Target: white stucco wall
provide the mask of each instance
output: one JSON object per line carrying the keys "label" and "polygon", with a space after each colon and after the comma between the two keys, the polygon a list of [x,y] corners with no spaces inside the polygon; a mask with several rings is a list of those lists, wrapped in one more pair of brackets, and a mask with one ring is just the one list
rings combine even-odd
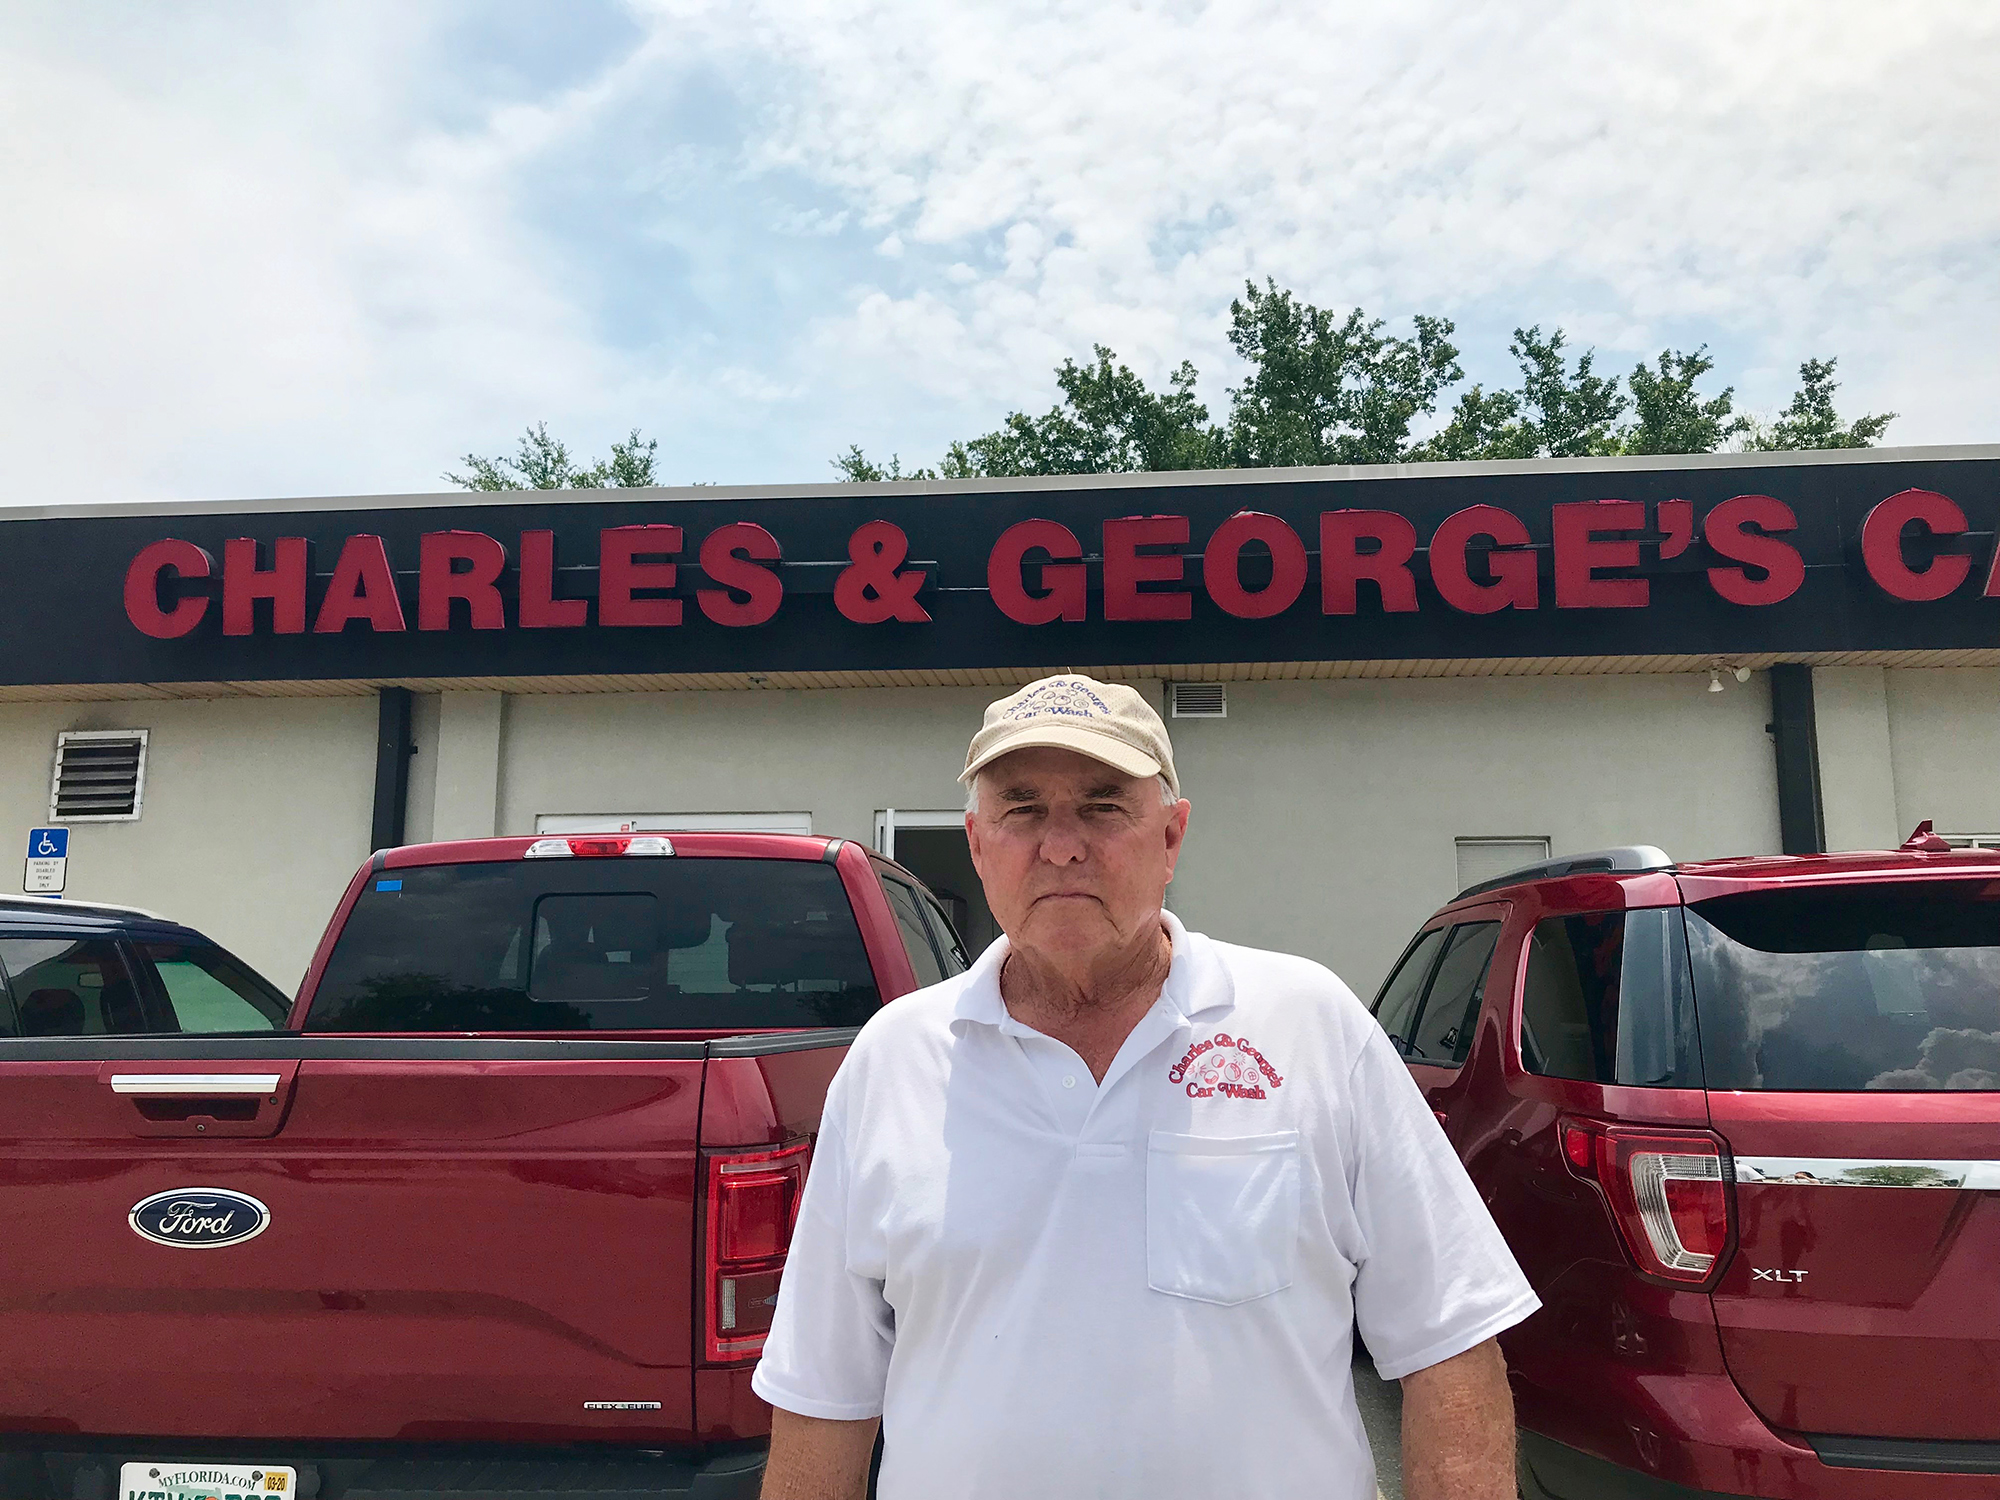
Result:
{"label": "white stucco wall", "polygon": [[[140,905],[191,925],[240,955],[283,989],[294,989],[342,889],[368,851],[378,707],[372,697],[0,705],[0,839],[19,853],[29,827],[46,823],[56,734],[67,729],[146,729],[150,731],[142,814],[136,822],[71,824],[67,898]],[[0,888],[20,892],[22,863],[0,863]]]}
{"label": "white stucco wall", "polygon": [[1898,843],[1922,818],[1934,819],[1938,832],[1956,834],[2000,833],[2000,669],[1894,669],[1885,673]]}
{"label": "white stucco wall", "polygon": [[1713,695],[1704,676],[1231,683],[1227,719],[1171,722],[1185,787],[1195,807],[1188,855],[1177,883],[1175,910],[1217,937],[1296,951],[1328,963],[1366,997],[1424,918],[1456,892],[1456,837],[1547,836],[1555,853],[1653,843],[1680,859],[1777,850],[1779,841],[1768,688],[1762,675]]}
{"label": "white stucco wall", "polygon": [[1837,851],[1891,848],[1902,841],[1909,829],[1900,825],[1892,750],[1887,674],[1880,666],[1820,667],[1813,671],[1815,717],[1827,849]]}
{"label": "white stucco wall", "polygon": [[814,833],[872,841],[875,812],[883,808],[950,809],[964,805],[956,774],[991,693],[984,689],[823,690],[509,697],[505,707],[505,754],[499,785],[499,831],[510,834],[533,833],[537,815],[554,813],[811,811]]}

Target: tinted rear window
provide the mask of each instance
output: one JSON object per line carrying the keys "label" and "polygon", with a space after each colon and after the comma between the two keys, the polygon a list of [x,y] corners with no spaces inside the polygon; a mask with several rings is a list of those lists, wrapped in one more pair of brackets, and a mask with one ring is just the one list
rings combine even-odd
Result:
{"label": "tinted rear window", "polygon": [[827,864],[771,860],[622,858],[527,861],[413,868],[372,876],[336,942],[310,1011],[309,1030],[512,1031],[745,1028],[860,1025],[880,999],[849,901],[836,871]]}
{"label": "tinted rear window", "polygon": [[2000,881],[1903,883],[1760,893],[1711,900],[1689,908],[1687,927],[1709,1084],[1720,1088],[1819,1091],[2000,1090]]}
{"label": "tinted rear window", "polygon": [[1521,1044],[1524,1067],[1537,1074],[1625,1086],[1700,1087],[1702,1075],[1679,908],[1652,908],[1545,919],[1532,932],[1524,987]]}

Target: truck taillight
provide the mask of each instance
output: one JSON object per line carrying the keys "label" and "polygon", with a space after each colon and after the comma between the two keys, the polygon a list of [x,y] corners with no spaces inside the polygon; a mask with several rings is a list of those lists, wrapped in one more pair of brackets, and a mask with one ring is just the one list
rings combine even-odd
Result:
{"label": "truck taillight", "polygon": [[1728,1249],[1731,1232],[1732,1198],[1721,1141],[1703,1131],[1635,1130],[1566,1117],[1558,1131],[1564,1157],[1577,1174],[1597,1182],[1610,1205],[1621,1236],[1638,1269],[1649,1276],[1684,1285],[1707,1285],[1717,1276]]}
{"label": "truck taillight", "polygon": [[809,1144],[802,1141],[782,1147],[704,1154],[704,1358],[711,1363],[742,1362],[759,1355],[772,1321],[781,1274],[801,1200],[809,1152]]}

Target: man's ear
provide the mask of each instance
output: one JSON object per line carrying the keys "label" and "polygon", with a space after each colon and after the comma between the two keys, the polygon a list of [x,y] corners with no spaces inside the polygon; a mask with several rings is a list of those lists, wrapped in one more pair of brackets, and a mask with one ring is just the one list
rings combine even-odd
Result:
{"label": "man's ear", "polygon": [[1178,858],[1185,841],[1191,809],[1190,801],[1182,799],[1168,813],[1165,831],[1165,848],[1168,884],[1173,878]]}

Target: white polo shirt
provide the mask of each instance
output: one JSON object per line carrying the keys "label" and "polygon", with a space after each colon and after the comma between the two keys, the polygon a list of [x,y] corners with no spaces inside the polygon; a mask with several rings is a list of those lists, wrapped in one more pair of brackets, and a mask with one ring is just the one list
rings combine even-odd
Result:
{"label": "white polo shirt", "polygon": [[1395,1050],[1349,989],[1325,968],[1298,958],[1213,942],[1163,913],[1174,954],[1162,995],[1129,1036],[1099,1085],[1075,1051],[1012,1018],[997,987],[1007,941],[997,941],[967,973],[887,1005],[862,1031],[832,1084],[771,1333],[753,1388],[773,1405],[820,1419],[884,1418],[883,1500],[1258,1496],[1265,1500],[1374,1500],[1374,1469],[1350,1383],[1351,1329],[1356,1318],[1383,1377],[1396,1378],[1464,1351],[1528,1316],[1539,1305]]}

